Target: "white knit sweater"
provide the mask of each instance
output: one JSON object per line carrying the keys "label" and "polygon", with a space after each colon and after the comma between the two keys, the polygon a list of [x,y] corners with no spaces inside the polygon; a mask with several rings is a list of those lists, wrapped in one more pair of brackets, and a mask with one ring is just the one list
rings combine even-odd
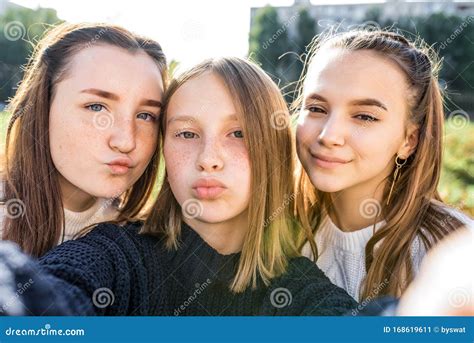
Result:
{"label": "white knit sweater", "polygon": [[119,213],[116,205],[114,199],[99,198],[92,207],[82,212],[75,212],[65,209],[64,208],[65,216],[65,230],[64,241],[70,240],[85,227],[98,223],[113,220],[117,218]]}
{"label": "white knit sweater", "polygon": [[[93,224],[115,219],[118,215],[118,211],[113,199],[102,198],[98,198],[94,205],[82,212],[74,212],[66,209],[64,210],[65,218],[65,226],[64,237],[61,237],[58,244],[71,239],[84,228]],[[8,213],[15,210],[12,206],[9,210],[7,207],[7,203],[4,204],[0,204],[0,238],[1,240],[3,229],[3,224],[5,216],[9,215],[13,215],[18,212]]]}
{"label": "white knit sweater", "polygon": [[[322,269],[331,281],[338,286],[344,289],[356,300],[360,301],[359,293],[362,282],[366,276],[365,261],[365,247],[369,240],[373,235],[373,224],[367,227],[353,232],[345,232],[340,230],[332,221],[329,216],[326,216],[321,223],[321,228],[314,234],[319,256],[317,262],[318,267]],[[411,249],[411,255],[415,274],[417,274],[422,260],[426,252],[424,245],[420,237],[414,240]],[[448,212],[463,222],[470,228],[474,230],[474,221],[463,213],[446,207]],[[304,247],[302,252],[304,256],[313,257],[310,247],[308,242]],[[375,225],[375,230],[377,230],[386,224],[384,220]]]}

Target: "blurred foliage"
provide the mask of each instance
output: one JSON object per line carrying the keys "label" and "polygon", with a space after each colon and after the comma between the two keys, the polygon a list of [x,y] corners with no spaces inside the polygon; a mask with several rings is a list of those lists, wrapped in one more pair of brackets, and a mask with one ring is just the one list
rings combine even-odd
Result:
{"label": "blurred foliage", "polygon": [[442,68],[439,76],[441,82],[446,89],[449,98],[447,102],[447,112],[462,109],[472,114],[474,113],[474,100],[472,96],[474,89],[474,66],[473,62],[474,50],[474,17],[469,17],[463,18],[458,16],[436,13],[422,17],[403,17],[397,20],[380,20],[380,12],[374,9],[366,13],[367,19],[377,22],[383,28],[396,28],[396,30],[408,38],[414,40],[419,36],[438,53],[439,57],[443,59]]}
{"label": "blurred foliage", "polygon": [[252,59],[259,62],[262,68],[268,72],[272,77],[277,75],[280,76],[285,74],[287,68],[290,63],[285,59],[280,59],[281,55],[287,51],[290,44],[288,38],[288,32],[283,22],[281,22],[275,8],[267,5],[258,11],[250,32],[250,47],[249,54]]}
{"label": "blurred foliage", "polygon": [[[474,100],[472,96],[474,88],[474,64],[471,59],[474,54],[474,17],[463,17],[438,13],[422,17],[401,17],[396,20],[382,19],[380,7],[374,7],[367,11],[360,24],[369,22],[372,27],[375,22],[381,27],[397,31],[412,40],[421,37],[444,59],[443,67],[440,74],[440,80],[449,95],[447,112],[462,109],[474,116]],[[288,30],[279,37],[277,33],[285,24],[279,17],[275,8],[267,6],[257,10],[252,25],[249,40],[249,55],[261,65],[277,82],[283,90],[292,89],[295,82],[300,75],[302,64],[298,56],[304,53],[306,47],[317,32],[317,20],[323,18],[312,18],[307,10],[303,7],[298,9],[297,20],[292,30],[294,38],[288,39]],[[276,40],[268,46],[269,38],[278,36]],[[292,58],[280,58],[289,54]]]}
{"label": "blurred foliage", "polygon": [[456,206],[473,216],[474,214],[474,124],[466,121],[461,123],[454,120],[447,120],[445,127],[445,135],[443,165],[439,190],[443,200],[452,205]]}
{"label": "blurred foliage", "polygon": [[55,24],[60,22],[55,10],[51,9],[41,8],[34,10],[28,8],[18,7],[10,7],[0,17],[0,101],[5,102],[9,97],[13,96],[15,89],[23,74],[22,65],[26,64],[30,55],[36,44],[51,24]]}

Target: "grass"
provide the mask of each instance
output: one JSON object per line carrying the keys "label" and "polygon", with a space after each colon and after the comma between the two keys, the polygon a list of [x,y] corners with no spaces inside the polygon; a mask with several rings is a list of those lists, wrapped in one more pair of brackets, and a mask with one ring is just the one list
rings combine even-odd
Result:
{"label": "grass", "polygon": [[445,127],[445,144],[442,173],[439,188],[440,193],[444,201],[474,216],[474,140],[471,138],[474,137],[474,123],[470,122],[463,122],[447,121]]}
{"label": "grass", "polygon": [[[444,201],[455,207],[456,207],[473,216],[474,216],[474,142],[474,123],[447,121],[445,127],[445,145],[443,165],[439,189],[441,195]],[[0,148],[3,153],[5,137],[8,121],[8,115],[4,112],[0,112]]]}

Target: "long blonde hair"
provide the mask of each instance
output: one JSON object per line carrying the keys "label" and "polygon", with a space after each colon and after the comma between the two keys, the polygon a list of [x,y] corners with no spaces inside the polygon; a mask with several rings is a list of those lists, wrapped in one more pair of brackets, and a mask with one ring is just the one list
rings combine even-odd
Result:
{"label": "long blonde hair", "polygon": [[[440,176],[442,155],[444,114],[442,93],[438,85],[438,73],[441,64],[435,53],[420,40],[413,43],[397,33],[380,30],[358,30],[342,33],[328,32],[315,38],[309,47],[306,67],[299,82],[299,95],[292,107],[294,111],[299,108],[302,100],[304,76],[310,63],[314,63],[316,54],[323,48],[339,48],[350,51],[369,50],[378,53],[381,57],[394,61],[405,74],[410,89],[408,101],[409,110],[408,120],[419,128],[419,140],[415,152],[409,157],[392,195],[389,206],[385,206],[392,178],[391,174],[386,181],[380,214],[374,220],[374,231],[376,222],[382,218],[386,221],[386,225],[376,231],[365,247],[367,276],[361,290],[361,299],[368,298],[376,291],[378,295],[384,294],[398,296],[404,291],[413,277],[413,270],[410,249],[416,237],[419,236],[427,249],[448,234],[462,225],[460,221],[449,215],[444,209],[437,189]],[[314,237],[327,210],[332,206],[329,194],[315,189],[302,167],[299,173],[297,207],[298,217],[302,223],[305,233],[301,245],[309,242],[314,255],[317,259],[317,248]]]}
{"label": "long blonde hair", "polygon": [[[251,166],[251,195],[248,212],[249,226],[244,242],[236,275],[230,287],[233,292],[242,292],[250,285],[255,288],[259,277],[266,285],[273,278],[283,273],[286,269],[289,258],[297,255],[297,249],[294,241],[295,233],[295,224],[290,214],[294,201],[294,142],[289,125],[289,115],[287,106],[278,88],[270,78],[256,65],[240,58],[220,58],[205,61],[187,71],[171,82],[164,99],[163,114],[160,119],[160,127],[162,140],[166,135],[166,126],[167,108],[169,101],[178,88],[188,81],[210,71],[221,78],[233,98],[244,132],[244,140],[248,150]],[[170,185],[165,174],[163,184],[151,213],[144,226],[142,233],[155,234],[164,234],[168,249],[178,249],[182,218],[181,209],[171,190]]]}

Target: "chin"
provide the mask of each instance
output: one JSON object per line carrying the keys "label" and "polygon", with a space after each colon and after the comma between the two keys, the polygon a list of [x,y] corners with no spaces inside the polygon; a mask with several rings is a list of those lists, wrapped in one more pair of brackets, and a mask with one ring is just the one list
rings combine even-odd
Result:
{"label": "chin", "polygon": [[97,187],[93,193],[89,193],[92,195],[99,198],[113,198],[118,197],[122,194],[127,190],[126,186],[119,185],[108,187],[105,188],[102,183],[102,187],[101,185],[97,185]]}
{"label": "chin", "polygon": [[345,188],[347,188],[339,182],[341,181],[336,178],[329,178],[326,176],[320,176],[316,175],[311,177],[311,182],[315,188],[319,191],[325,192],[328,193],[332,193],[337,192],[344,189]]}
{"label": "chin", "polygon": [[209,206],[209,204],[205,204],[203,208],[201,215],[197,219],[203,222],[210,224],[216,224],[224,222],[230,221],[236,218],[240,213],[234,209],[230,210],[228,206]]}
{"label": "chin", "polygon": [[206,215],[205,211],[202,215],[195,219],[208,224],[216,224],[228,221],[232,219],[233,217],[234,216],[228,215],[228,216],[224,214],[225,215],[219,214],[221,215]]}

